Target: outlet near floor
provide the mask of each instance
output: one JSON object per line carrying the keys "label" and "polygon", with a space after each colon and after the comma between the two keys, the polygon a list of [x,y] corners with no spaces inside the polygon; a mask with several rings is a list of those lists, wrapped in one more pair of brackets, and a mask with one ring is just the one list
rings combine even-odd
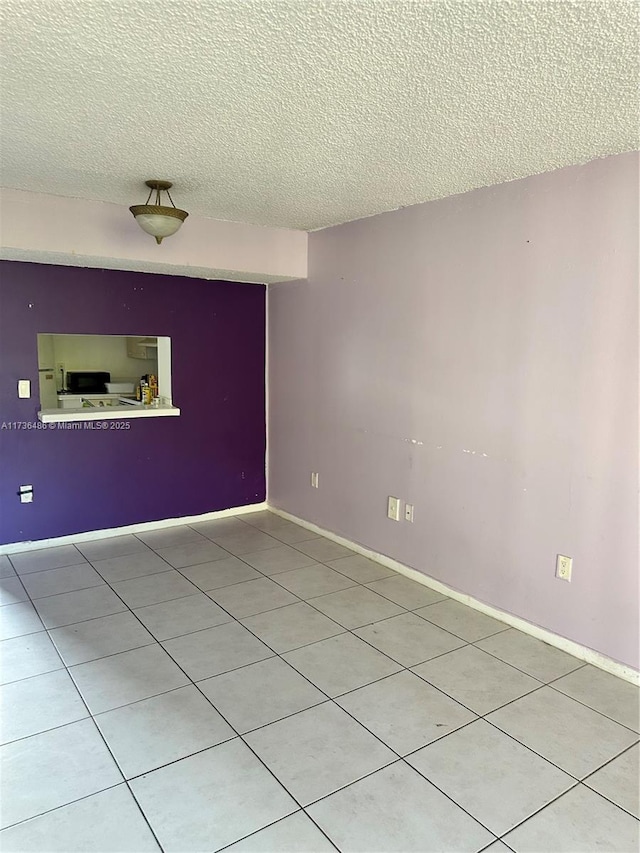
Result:
{"label": "outlet near floor", "polygon": [[571,581],[572,565],[572,558],[564,555],[557,555],[556,566],[556,577],[569,582]]}
{"label": "outlet near floor", "polygon": [[390,496],[388,498],[388,504],[387,515],[389,519],[396,521],[400,521],[400,506],[401,502],[399,498]]}
{"label": "outlet near floor", "polygon": [[311,486],[316,489],[319,488],[319,474],[316,472],[312,472],[311,475]]}

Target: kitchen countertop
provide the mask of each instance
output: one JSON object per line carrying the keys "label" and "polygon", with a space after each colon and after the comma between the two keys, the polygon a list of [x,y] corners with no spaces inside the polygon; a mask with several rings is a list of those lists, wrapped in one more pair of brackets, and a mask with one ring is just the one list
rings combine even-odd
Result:
{"label": "kitchen countertop", "polygon": [[135,399],[135,393],[111,393],[103,392],[92,393],[88,392],[82,393],[78,393],[66,391],[58,391],[57,394],[58,399],[81,399],[85,398],[98,399],[115,399],[128,398]]}
{"label": "kitchen countertop", "polygon": [[[100,407],[94,408],[80,407],[76,409],[43,409],[38,412],[38,419],[44,423],[54,423],[74,421],[129,420],[134,418],[153,417],[180,416],[181,410],[173,405],[160,407],[147,406],[142,404],[137,405],[125,404],[121,406]],[[83,395],[92,400],[97,395]]]}

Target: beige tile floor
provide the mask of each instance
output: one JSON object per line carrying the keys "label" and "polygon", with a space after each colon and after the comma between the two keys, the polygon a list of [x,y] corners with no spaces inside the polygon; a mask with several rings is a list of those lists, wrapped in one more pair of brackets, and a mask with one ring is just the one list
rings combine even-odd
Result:
{"label": "beige tile floor", "polygon": [[235,851],[271,853],[330,851],[578,853],[639,850],[639,713],[637,688],[267,512],[0,557],[1,849],[6,853],[113,853]]}

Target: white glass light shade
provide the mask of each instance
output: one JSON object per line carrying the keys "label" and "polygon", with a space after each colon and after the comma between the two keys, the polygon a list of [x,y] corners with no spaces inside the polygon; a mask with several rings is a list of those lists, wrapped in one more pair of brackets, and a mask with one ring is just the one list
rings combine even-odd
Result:
{"label": "white glass light shade", "polygon": [[175,208],[156,205],[135,205],[129,208],[140,227],[147,233],[155,237],[157,243],[161,243],[162,239],[172,235],[177,232],[188,215],[186,211]]}

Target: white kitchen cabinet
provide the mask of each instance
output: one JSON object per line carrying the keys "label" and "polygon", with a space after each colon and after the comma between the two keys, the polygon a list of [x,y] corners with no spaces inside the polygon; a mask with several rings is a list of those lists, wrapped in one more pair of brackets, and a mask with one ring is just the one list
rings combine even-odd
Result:
{"label": "white kitchen cabinet", "polygon": [[157,339],[148,337],[127,337],[127,355],[131,358],[142,359],[146,360],[155,358],[157,355]]}

